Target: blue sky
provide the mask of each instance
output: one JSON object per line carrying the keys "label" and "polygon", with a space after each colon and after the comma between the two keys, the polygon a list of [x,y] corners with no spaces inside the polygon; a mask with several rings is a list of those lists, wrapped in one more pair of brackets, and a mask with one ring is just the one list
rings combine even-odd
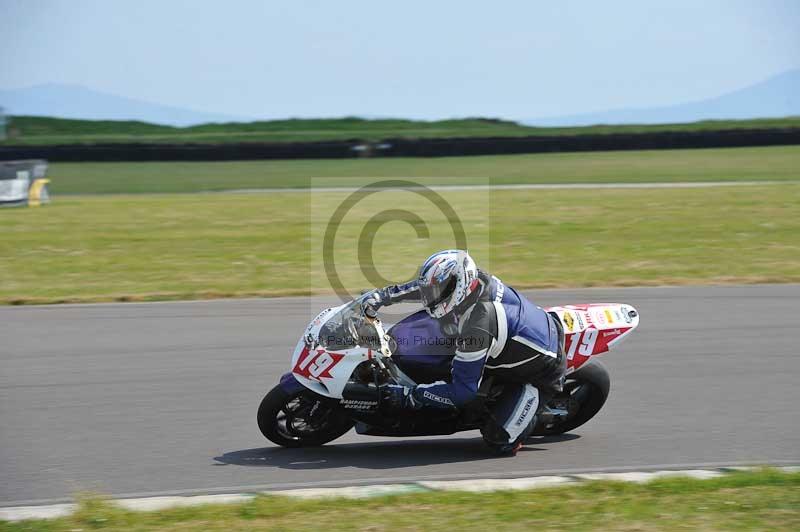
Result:
{"label": "blue sky", "polygon": [[613,1],[414,1],[393,2],[363,1],[168,1],[0,0],[0,88],[13,88],[50,82],[76,84],[133,98],[204,111],[263,118],[298,116],[392,116],[427,119],[478,115],[512,118],[544,117],[617,108],[672,104],[719,95],[800,65],[800,2],[795,0]]}

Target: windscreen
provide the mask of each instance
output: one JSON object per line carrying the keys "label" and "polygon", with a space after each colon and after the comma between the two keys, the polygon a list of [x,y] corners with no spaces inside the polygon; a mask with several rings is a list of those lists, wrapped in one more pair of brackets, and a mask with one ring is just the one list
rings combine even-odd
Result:
{"label": "windscreen", "polygon": [[319,331],[318,338],[320,345],[331,351],[349,349],[359,346],[380,349],[380,340],[374,327],[364,316],[359,301],[355,300],[343,307],[328,319]]}

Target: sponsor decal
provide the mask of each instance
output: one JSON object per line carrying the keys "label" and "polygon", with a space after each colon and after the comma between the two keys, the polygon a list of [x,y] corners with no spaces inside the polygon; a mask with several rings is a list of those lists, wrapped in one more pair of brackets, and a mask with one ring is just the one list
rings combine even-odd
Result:
{"label": "sponsor decal", "polygon": [[521,414],[516,421],[517,426],[521,425],[531,410],[532,406],[536,399],[536,397],[532,397],[527,401],[523,410]]}
{"label": "sponsor decal", "polygon": [[363,400],[345,399],[341,399],[340,404],[346,409],[366,410],[370,410],[377,407],[378,403],[377,401]]}
{"label": "sponsor decal", "polygon": [[453,402],[448,398],[439,396],[432,393],[427,390],[423,390],[423,397],[432,401],[440,403],[449,405],[453,405]]}
{"label": "sponsor decal", "polygon": [[623,332],[619,329],[614,329],[612,330],[603,332],[603,338],[605,338],[618,336]]}
{"label": "sponsor decal", "polygon": [[577,318],[578,328],[578,329],[582,330],[585,329],[585,324],[582,316],[582,312],[579,311],[575,313],[575,317]]}
{"label": "sponsor decal", "polygon": [[503,284],[497,277],[493,277],[493,278],[496,282],[497,289],[496,290],[495,302],[501,302],[504,294],[505,288]]}
{"label": "sponsor decal", "polygon": [[604,310],[604,315],[608,321],[608,323],[614,323],[614,318],[611,312],[607,309]]}
{"label": "sponsor decal", "polygon": [[603,325],[607,324],[607,320],[605,316],[602,312],[598,311],[592,314],[592,319],[595,323],[597,325]]}
{"label": "sponsor decal", "polygon": [[563,315],[563,321],[569,333],[574,331],[574,319],[571,312],[567,311],[565,311]]}

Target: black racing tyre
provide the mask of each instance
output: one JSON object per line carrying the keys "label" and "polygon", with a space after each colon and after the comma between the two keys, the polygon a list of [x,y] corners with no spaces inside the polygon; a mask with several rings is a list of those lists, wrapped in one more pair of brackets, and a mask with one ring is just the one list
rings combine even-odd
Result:
{"label": "black racing tyre", "polygon": [[594,360],[587,365],[568,375],[562,393],[556,395],[548,404],[559,404],[559,406],[567,406],[569,414],[563,421],[548,425],[537,425],[532,435],[540,436],[560,434],[568,432],[584,424],[594,417],[602,408],[608,397],[610,389],[610,379],[608,371],[599,361]]}
{"label": "black racing tyre", "polygon": [[348,432],[353,426],[353,422],[338,406],[336,402],[305,389],[291,394],[284,391],[280,386],[275,386],[263,399],[259,407],[257,417],[259,429],[266,438],[277,445],[290,448],[319,446],[336,439]]}

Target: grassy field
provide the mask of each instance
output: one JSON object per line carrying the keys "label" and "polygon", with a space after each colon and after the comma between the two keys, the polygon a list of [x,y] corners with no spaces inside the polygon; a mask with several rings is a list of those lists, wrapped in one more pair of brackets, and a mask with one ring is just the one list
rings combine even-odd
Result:
{"label": "grassy field", "polygon": [[435,121],[416,121],[396,119],[381,119],[369,120],[351,117],[336,119],[295,119],[241,123],[207,124],[181,128],[134,121],[94,121],[25,116],[11,117],[9,139],[0,144],[31,145],[122,142],[173,143],[196,142],[207,143],[230,142],[268,142],[345,140],[349,139],[376,140],[391,138],[487,137],[628,133],[667,131],[693,131],[800,127],[800,117],[769,119],[718,121],[704,121],[680,124],[640,125],[601,125],[582,127],[532,127],[505,120],[475,118]]}
{"label": "grassy field", "polygon": [[[184,195],[128,195],[59,197],[52,205],[37,209],[3,209],[0,218],[0,303],[168,299],[258,295],[301,294],[326,291],[316,252],[331,210],[343,200],[346,193],[308,193]],[[442,195],[458,210],[470,239],[470,251],[490,270],[513,285],[528,287],[775,282],[800,282],[800,184],[688,189],[521,190],[491,191],[488,204],[485,191],[448,191]],[[432,251],[452,246],[452,235],[438,210],[409,192],[381,192],[389,198],[374,198],[381,208],[409,209],[431,224],[430,239],[418,239],[411,226],[396,221],[379,228],[375,248],[376,268],[386,277],[397,280],[410,278],[417,264]],[[366,286],[353,246],[362,228],[375,211],[364,207],[353,210],[338,226],[336,265],[347,287],[353,290]]]}
{"label": "grassy field", "polygon": [[492,184],[542,183],[584,183],[747,180],[800,180],[800,146],[778,147],[694,150],[674,150],[484,156],[451,158],[411,158],[277,161],[131,163],[55,163],[51,165],[52,191],[56,196],[64,194],[187,192],[256,188],[307,187],[313,181],[316,186],[345,186],[362,184],[365,178],[401,177],[414,179],[425,184],[486,184],[488,179]]}
{"label": "grassy field", "polygon": [[765,471],[752,473],[735,473],[713,480],[664,479],[641,485],[625,483],[595,482],[580,485],[533,490],[486,493],[434,492],[355,500],[338,499],[300,500],[269,496],[256,497],[253,501],[236,505],[215,505],[141,513],[123,510],[99,499],[86,499],[74,515],[52,521],[0,522],[0,531],[45,531],[106,530],[110,531],[215,530],[357,530],[380,531],[453,529],[467,531],[503,530],[638,530],[798,530],[800,526],[800,475]]}

